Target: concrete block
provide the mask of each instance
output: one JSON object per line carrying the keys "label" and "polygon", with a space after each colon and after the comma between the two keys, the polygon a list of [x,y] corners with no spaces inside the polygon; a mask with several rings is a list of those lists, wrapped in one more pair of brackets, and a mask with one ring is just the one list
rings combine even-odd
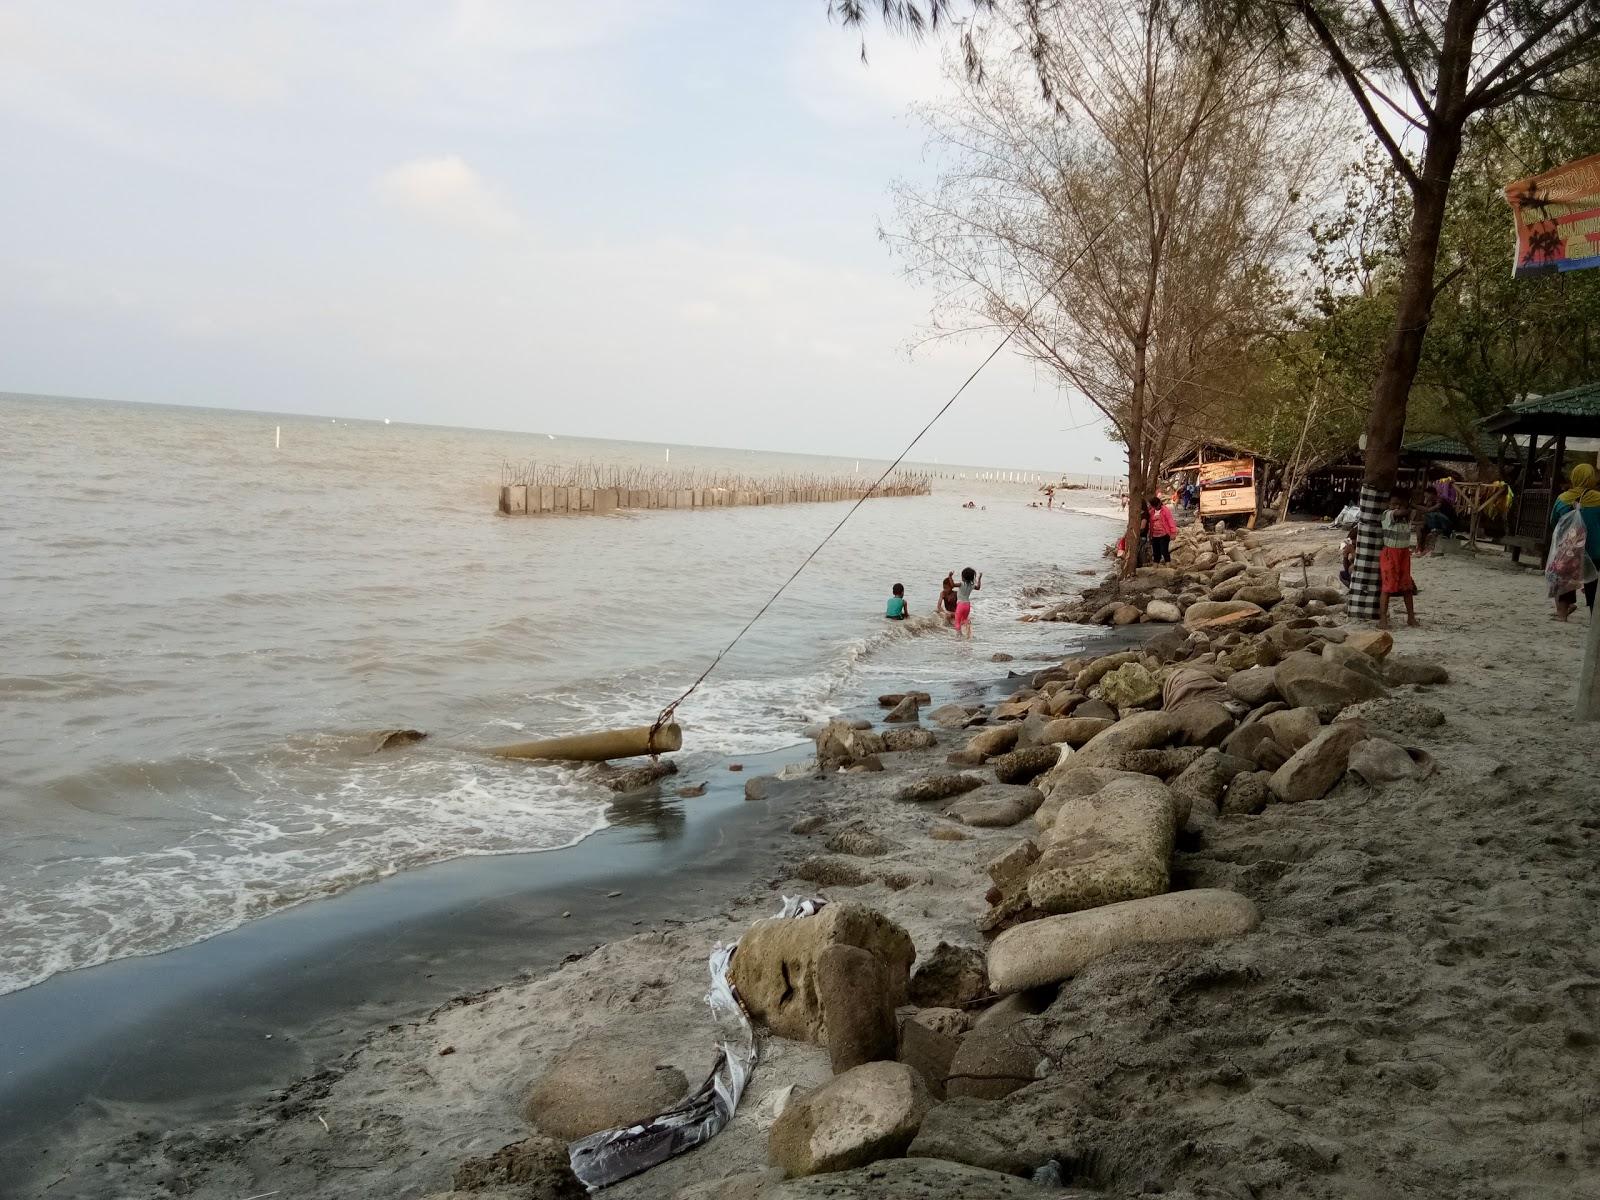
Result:
{"label": "concrete block", "polygon": [[546,486],[539,489],[540,496],[538,510],[541,514],[555,511],[555,488],[551,486]]}
{"label": "concrete block", "polygon": [[597,516],[614,512],[619,506],[619,489],[599,489],[594,492],[593,509]]}
{"label": "concrete block", "polygon": [[582,512],[593,512],[595,509],[595,489],[579,489],[579,510]]}

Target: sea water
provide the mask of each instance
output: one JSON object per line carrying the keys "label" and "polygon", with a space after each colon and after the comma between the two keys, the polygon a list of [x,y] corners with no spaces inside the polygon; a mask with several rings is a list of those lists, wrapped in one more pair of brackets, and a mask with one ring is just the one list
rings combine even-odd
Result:
{"label": "sea water", "polygon": [[[537,518],[497,516],[494,502],[503,460],[664,465],[666,446],[201,409],[0,396],[0,829],[0,993],[27,986],[55,973],[192,942],[280,908],[442,858],[550,849],[574,843],[603,825],[607,793],[582,770],[493,759],[479,746],[647,722],[693,680],[843,515],[845,503]],[[1036,484],[971,481],[978,468],[941,466],[932,496],[867,501],[681,710],[686,776],[724,758],[792,745],[800,730],[880,691],[994,677],[997,651],[1024,667],[1066,652],[1065,627],[1019,622],[1038,586],[1067,589],[1117,532],[1108,520],[1030,507]],[[984,571],[972,643],[883,621],[891,584],[903,582],[913,614],[931,613],[941,577],[968,564]],[[672,446],[673,468],[855,474],[858,460]],[[428,731],[427,741],[374,754],[372,731],[403,726]],[[860,477],[873,479],[885,464],[861,459]]]}

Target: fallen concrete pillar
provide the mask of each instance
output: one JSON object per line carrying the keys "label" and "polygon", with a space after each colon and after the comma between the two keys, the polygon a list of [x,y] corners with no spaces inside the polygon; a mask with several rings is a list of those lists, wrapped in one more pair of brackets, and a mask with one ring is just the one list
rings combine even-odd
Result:
{"label": "fallen concrete pillar", "polygon": [[570,761],[597,761],[679,751],[682,746],[682,730],[676,723],[669,723],[656,730],[652,739],[650,726],[577,735],[520,743],[491,748],[489,753],[504,758]]}

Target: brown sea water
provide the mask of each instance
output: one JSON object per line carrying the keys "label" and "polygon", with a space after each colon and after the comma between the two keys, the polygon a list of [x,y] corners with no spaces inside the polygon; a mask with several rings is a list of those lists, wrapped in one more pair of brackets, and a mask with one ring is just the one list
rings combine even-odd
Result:
{"label": "brown sea water", "polygon": [[[514,520],[495,516],[493,497],[503,459],[661,465],[667,447],[523,434],[0,395],[0,713],[0,993],[67,970],[192,942],[276,909],[437,859],[558,848],[600,828],[609,794],[573,769],[495,761],[473,747],[647,720],[690,681],[846,510],[835,504]],[[1018,622],[1028,587],[1093,563],[1114,528],[1098,518],[1031,509],[1032,484],[972,481],[975,468],[943,465],[932,497],[869,501],[682,710],[686,764],[792,744],[799,729],[884,689],[991,675],[997,649],[1026,661],[1061,649],[1057,629]],[[986,571],[971,644],[882,621],[890,583],[905,582],[913,613],[930,611],[943,572],[970,564]],[[791,471],[855,474],[858,460],[673,446],[672,466],[762,474]],[[428,742],[374,756],[368,731],[402,725],[428,730]],[[864,479],[884,465],[860,459]]]}

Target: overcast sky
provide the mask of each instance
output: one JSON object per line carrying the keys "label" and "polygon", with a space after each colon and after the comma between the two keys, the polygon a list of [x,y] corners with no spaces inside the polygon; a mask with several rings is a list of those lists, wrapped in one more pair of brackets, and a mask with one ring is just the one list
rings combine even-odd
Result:
{"label": "overcast sky", "polygon": [[[857,38],[826,21],[824,0],[190,0],[0,0],[0,264],[0,390],[306,412],[601,436],[876,456],[896,452],[990,348],[974,341],[906,354],[928,310],[876,238],[893,177],[924,173],[922,131],[906,109],[938,88],[938,48],[907,46],[876,30],[863,67]],[[916,454],[948,461],[1099,471],[1121,463],[1086,405],[1008,354],[996,361]]]}

